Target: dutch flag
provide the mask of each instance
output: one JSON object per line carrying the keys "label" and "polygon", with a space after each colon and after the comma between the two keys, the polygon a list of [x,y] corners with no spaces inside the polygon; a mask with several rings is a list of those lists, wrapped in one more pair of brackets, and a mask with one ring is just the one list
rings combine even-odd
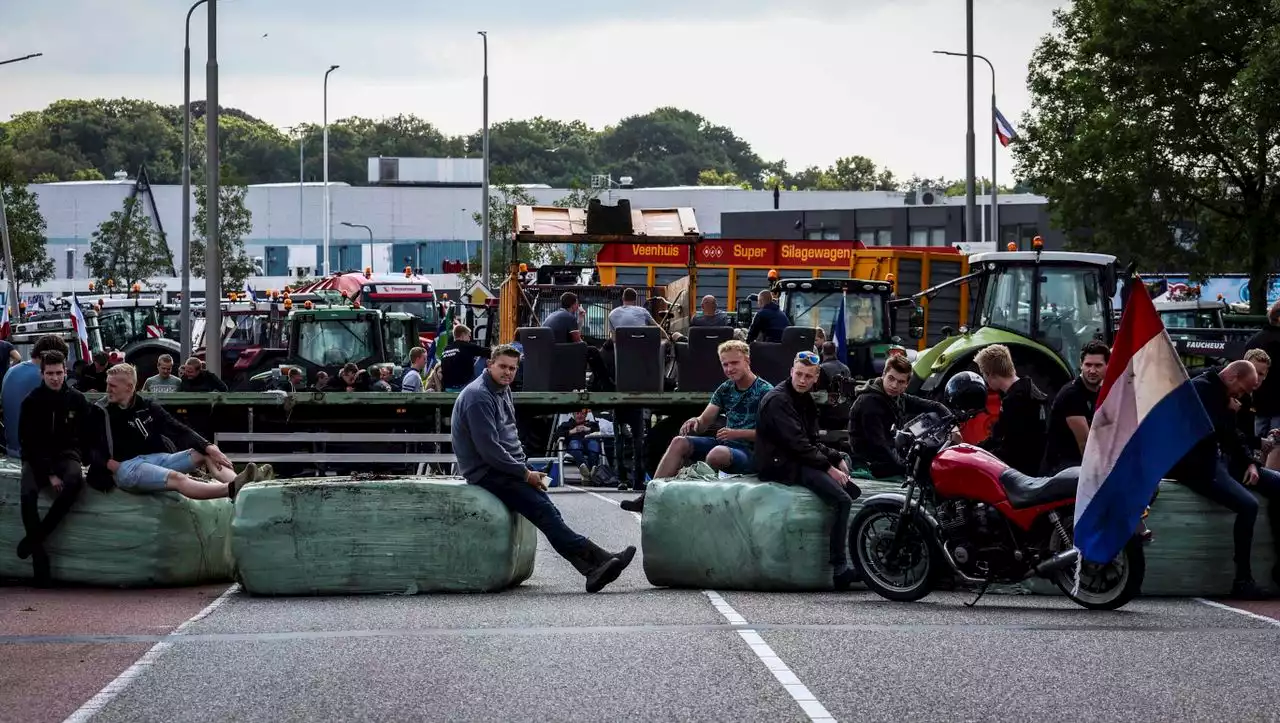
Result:
{"label": "dutch flag", "polygon": [[1017,138],[1016,132],[1013,127],[997,108],[995,111],[995,126],[994,130],[1000,143],[1005,147],[1009,146],[1011,142]]}
{"label": "dutch flag", "polygon": [[1144,284],[1135,282],[1131,286],[1085,447],[1079,477],[1075,513],[1075,544],[1084,560],[1104,565],[1116,557],[1136,530],[1143,512],[1163,476],[1197,443],[1212,432],[1212,424],[1155,309]]}

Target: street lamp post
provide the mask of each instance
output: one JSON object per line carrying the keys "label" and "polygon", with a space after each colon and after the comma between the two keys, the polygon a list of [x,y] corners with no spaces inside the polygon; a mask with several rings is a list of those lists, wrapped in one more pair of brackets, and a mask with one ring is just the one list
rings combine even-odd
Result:
{"label": "street lamp post", "polygon": [[186,17],[184,51],[184,123],[182,177],[182,217],[181,256],[183,265],[181,285],[181,354],[184,360],[190,357],[192,352],[192,323],[190,307],[191,281],[190,254],[191,228],[191,211],[190,206],[191,186],[190,163],[191,123],[190,75],[190,23],[193,12],[208,0],[197,0],[189,9]]}
{"label": "street lamp post", "polygon": [[323,113],[323,183],[324,187],[323,198],[323,243],[322,276],[328,274],[330,269],[329,256],[329,250],[331,230],[330,209],[330,195],[328,171],[328,135],[327,112],[327,89],[329,75],[341,66],[332,64],[324,74]]}
{"label": "street lamp post", "polygon": [[[19,319],[20,308],[18,298],[16,275],[12,259],[12,247],[3,196],[3,183],[0,183],[0,241],[3,245],[8,291],[6,295],[6,305],[12,309],[11,317],[16,323]],[[26,56],[0,61],[0,66],[40,57],[43,53],[34,53]]]}
{"label": "street lamp post", "polygon": [[[991,180],[991,213],[990,226],[991,230],[989,240],[998,245],[1000,239],[998,215],[997,151],[997,144],[996,123],[997,117],[996,84],[996,77],[993,65],[989,59],[982,55],[974,54],[974,58],[984,61],[989,67],[991,74]],[[965,57],[965,54],[949,51],[939,51],[935,50],[934,53],[948,56]]]}
{"label": "street lamp post", "polygon": [[222,266],[220,253],[219,210],[220,203],[218,125],[219,117],[216,0],[208,0],[208,55],[206,71],[206,185],[205,315],[207,328],[211,331],[205,335],[205,363],[210,374],[220,378],[222,358],[220,330],[222,326],[220,301],[221,297]]}
{"label": "street lamp post", "polygon": [[487,63],[487,31],[477,31],[483,40],[483,173],[481,273],[481,278],[484,284],[490,284],[491,239],[490,228],[490,140],[488,114],[489,92],[489,85]]}
{"label": "street lamp post", "polygon": [[973,27],[973,0],[966,0],[966,77],[967,83],[966,98],[967,104],[966,119],[967,123],[966,144],[966,236],[965,241],[971,243],[977,240],[976,235],[975,143],[974,120],[974,73],[973,54],[974,50]]}
{"label": "street lamp post", "polygon": [[369,226],[361,224],[356,224],[344,221],[340,225],[351,228],[360,228],[365,230],[369,236],[369,251],[370,267],[373,263],[373,248],[374,242],[372,230]]}

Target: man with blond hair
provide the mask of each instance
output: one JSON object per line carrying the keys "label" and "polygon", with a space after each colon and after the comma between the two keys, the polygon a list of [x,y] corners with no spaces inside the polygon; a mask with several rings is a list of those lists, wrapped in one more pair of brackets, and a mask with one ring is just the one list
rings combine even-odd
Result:
{"label": "man with blond hair", "polygon": [[990,390],[999,394],[1001,398],[1000,412],[988,438],[979,444],[1016,470],[1028,475],[1038,475],[1045,448],[1048,416],[1047,397],[1029,378],[1019,378],[1008,346],[997,344],[982,348],[975,357],[979,372]]}
{"label": "man with blond hair", "polygon": [[[718,347],[719,358],[727,380],[718,387],[707,406],[700,415],[684,422],[679,435],[673,439],[655,471],[654,478],[670,478],[677,474],[682,467],[692,462],[705,461],[711,468],[733,474],[749,474],[754,472],[753,455],[760,400],[774,387],[753,373],[750,364],[750,348],[747,343],[730,339]],[[644,494],[639,497],[621,502],[621,507],[629,511],[643,511]],[[695,436],[709,428],[722,412],[727,423],[712,436]]]}
{"label": "man with blond hair", "polygon": [[[136,395],[137,376],[131,364],[118,364],[107,370],[106,398],[98,404],[104,409],[105,465],[113,474],[117,486],[123,490],[140,493],[151,493],[171,490],[193,499],[234,498],[239,489],[257,475],[257,467],[252,462],[237,476],[231,463],[218,447],[175,419],[154,400],[142,398]],[[197,480],[188,475],[203,466],[216,481]],[[166,437],[180,451],[168,452]]]}

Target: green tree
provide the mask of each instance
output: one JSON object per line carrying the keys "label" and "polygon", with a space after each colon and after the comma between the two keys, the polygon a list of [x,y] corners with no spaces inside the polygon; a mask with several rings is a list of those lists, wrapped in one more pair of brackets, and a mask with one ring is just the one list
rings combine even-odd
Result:
{"label": "green tree", "polygon": [[[219,223],[217,243],[221,260],[222,276],[222,290],[240,290],[254,271],[254,264],[245,251],[243,239],[252,231],[252,217],[244,202],[247,189],[242,186],[220,186],[218,209]],[[191,253],[192,273],[199,278],[204,278],[207,246],[207,188],[202,184],[195,188],[197,210],[191,242]]]}
{"label": "green tree", "polygon": [[1054,14],[1054,30],[1040,42],[1029,71],[1032,110],[1022,119],[1021,139],[1015,142],[1019,176],[1048,197],[1059,228],[1087,230],[1070,236],[1075,247],[1110,251],[1152,270],[1176,266],[1200,273],[1243,266],[1249,271],[1251,307],[1258,313],[1266,306],[1267,277],[1280,250],[1280,204],[1275,178],[1275,154],[1280,131],[1280,108],[1273,101],[1280,89],[1280,5],[1232,0],[1079,0]]}
{"label": "green tree", "polygon": [[169,272],[169,259],[165,239],[152,223],[150,217],[143,211],[141,198],[125,198],[122,209],[112,213],[92,235],[89,250],[85,257],[85,265],[99,288],[107,288],[106,281],[111,280],[117,290],[129,289],[135,282],[150,286],[149,279]]}
{"label": "green tree", "polygon": [[703,117],[693,112],[664,106],[647,114],[628,117],[601,132],[600,145],[603,170],[617,177],[631,176],[639,186],[695,185],[702,170],[712,168],[733,172],[740,178],[757,185],[762,178],[764,164],[747,143],[738,137],[728,128],[712,124]]}
{"label": "green tree", "polygon": [[739,178],[736,173],[732,171],[722,172],[715,169],[705,169],[699,173],[697,186],[736,186],[745,190],[751,190],[751,184]]}
{"label": "green tree", "polygon": [[[23,285],[36,285],[52,279],[55,274],[55,262],[46,252],[46,236],[47,224],[39,209],[36,195],[25,186],[0,183],[0,191],[3,195],[5,217],[7,221],[16,281],[19,288]],[[0,254],[0,266],[5,261]]]}
{"label": "green tree", "polygon": [[[493,186],[489,200],[489,217],[491,248],[490,266],[491,278],[483,281],[489,288],[496,289],[506,277],[512,263],[524,263],[535,265],[552,260],[557,249],[552,245],[540,243],[534,244],[522,243],[517,245],[517,254],[513,262],[511,251],[514,234],[514,208],[520,205],[536,205],[537,201],[525,189],[515,186]],[[481,248],[476,248],[472,263],[474,269],[481,268]],[[477,227],[482,228],[483,221],[481,213],[475,212],[471,215]]]}

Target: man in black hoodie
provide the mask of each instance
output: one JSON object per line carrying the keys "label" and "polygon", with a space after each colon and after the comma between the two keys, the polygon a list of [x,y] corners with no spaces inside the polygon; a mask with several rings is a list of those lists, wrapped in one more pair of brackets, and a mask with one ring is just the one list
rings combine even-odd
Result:
{"label": "man in black hoodie", "polygon": [[1028,378],[1018,377],[1010,351],[1005,345],[996,344],[981,349],[974,359],[989,389],[1002,395],[1000,412],[988,438],[978,445],[1023,474],[1037,476],[1039,472],[1045,449],[1048,421],[1048,397]]}
{"label": "man in black hoodie", "polygon": [[894,355],[887,358],[882,376],[870,382],[856,397],[850,415],[849,428],[851,445],[855,460],[866,466],[872,477],[882,479],[904,475],[906,470],[894,447],[892,429],[921,414],[932,412],[946,413],[945,405],[905,393],[912,374],[911,363],[904,356]]}
{"label": "man in black hoodie", "polygon": [[227,392],[228,388],[222,380],[205,369],[203,364],[199,358],[193,356],[187,359],[184,364],[182,378],[178,387],[178,392]]}
{"label": "man in black hoodie", "polygon": [[[39,358],[42,383],[28,395],[21,405],[19,428],[22,452],[22,467],[20,501],[21,516],[26,535],[17,546],[18,558],[32,557],[35,578],[38,584],[47,584],[50,578],[50,564],[43,544],[70,510],[84,485],[81,463],[82,428],[89,418],[90,406],[82,393],[66,385],[65,355],[57,351],[46,351]],[[52,488],[54,500],[43,520],[39,517],[39,492],[42,487]]]}
{"label": "man in black hoodie", "polygon": [[852,501],[860,495],[860,490],[849,478],[847,464],[839,453],[818,442],[817,407],[811,392],[821,373],[819,356],[811,351],[802,351],[796,356],[789,378],[766,393],[760,403],[755,440],[759,479],[806,488],[835,510],[836,518],[831,530],[829,557],[833,570],[833,585],[838,590],[847,589],[858,577],[848,559],[848,531]]}
{"label": "man in black hoodie", "polygon": [[[219,448],[176,420],[154,400],[140,398],[135,393],[137,380],[134,366],[127,364],[119,364],[109,369],[107,375],[107,397],[104,401],[106,415],[106,467],[114,474],[117,486],[124,490],[143,493],[171,490],[193,499],[234,498],[239,489],[257,476],[257,466],[251,463],[237,476],[231,463]],[[190,474],[203,466],[217,481],[208,482],[191,478]],[[170,453],[165,442],[166,437],[179,451]]]}
{"label": "man in black hoodie", "polygon": [[[1252,409],[1254,416],[1253,434],[1258,440],[1269,436],[1271,431],[1280,427],[1280,375],[1268,375],[1262,379],[1260,385],[1252,394]],[[1259,349],[1265,352],[1270,360],[1280,360],[1280,300],[1270,307],[1267,317],[1268,325],[1253,336],[1246,345],[1247,350]],[[1280,466],[1280,451],[1273,451],[1268,457],[1266,467],[1274,469]]]}

